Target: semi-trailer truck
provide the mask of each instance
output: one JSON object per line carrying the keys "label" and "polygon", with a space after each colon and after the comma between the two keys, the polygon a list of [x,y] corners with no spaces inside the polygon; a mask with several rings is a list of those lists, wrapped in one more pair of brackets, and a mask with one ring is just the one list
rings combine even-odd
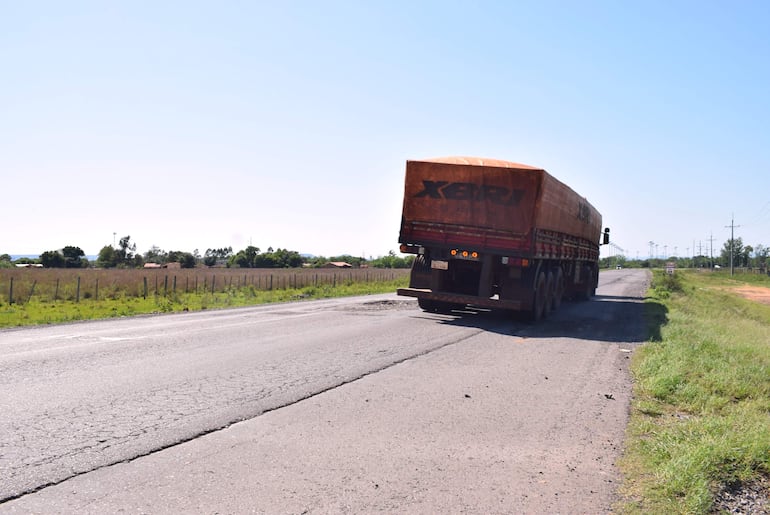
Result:
{"label": "semi-trailer truck", "polygon": [[531,320],[539,320],[558,308],[566,297],[588,299],[594,295],[598,282],[599,245],[609,243],[609,229],[602,230],[602,216],[588,201],[541,168],[507,161],[474,157],[447,157],[407,161],[402,216],[399,239],[401,252],[415,254],[408,288],[397,289],[398,295],[417,297],[419,306],[425,311],[444,312],[468,306],[495,308],[525,313]]}

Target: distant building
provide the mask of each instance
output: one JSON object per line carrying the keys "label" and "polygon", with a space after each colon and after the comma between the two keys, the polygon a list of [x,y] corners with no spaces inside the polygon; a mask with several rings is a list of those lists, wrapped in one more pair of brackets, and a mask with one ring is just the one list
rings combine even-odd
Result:
{"label": "distant building", "polygon": [[352,268],[352,264],[345,262],[328,262],[321,267],[322,268]]}
{"label": "distant building", "polygon": [[163,268],[172,269],[181,269],[181,263],[177,262],[171,262],[166,264],[150,263],[145,263],[143,267],[145,269],[159,269]]}

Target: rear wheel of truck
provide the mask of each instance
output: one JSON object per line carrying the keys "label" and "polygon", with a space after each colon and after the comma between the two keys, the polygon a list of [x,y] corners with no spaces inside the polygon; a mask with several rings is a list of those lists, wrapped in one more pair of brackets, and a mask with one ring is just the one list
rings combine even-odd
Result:
{"label": "rear wheel of truck", "polygon": [[593,271],[590,270],[586,272],[587,276],[587,281],[585,282],[583,290],[579,294],[579,300],[590,300],[595,294],[596,289],[594,275]]}
{"label": "rear wheel of truck", "polygon": [[463,307],[457,304],[425,299],[418,299],[418,306],[424,311],[434,313],[432,312],[439,313],[448,314],[454,309],[459,309]]}
{"label": "rear wheel of truck", "polygon": [[423,311],[430,312],[434,312],[435,308],[433,301],[426,299],[424,299],[418,298],[418,305]]}
{"label": "rear wheel of truck", "polygon": [[547,317],[551,313],[553,305],[554,293],[554,284],[555,280],[553,272],[548,272],[546,282],[546,289],[544,303],[543,314],[543,318]]}
{"label": "rear wheel of truck", "polygon": [[541,271],[538,275],[535,284],[534,298],[532,311],[530,313],[530,317],[532,321],[536,322],[542,319],[544,315],[546,301],[547,299],[547,278],[545,273]]}
{"label": "rear wheel of truck", "polygon": [[565,288],[565,284],[563,272],[561,268],[556,268],[554,276],[554,284],[552,300],[552,310],[557,310],[561,305],[564,294]]}

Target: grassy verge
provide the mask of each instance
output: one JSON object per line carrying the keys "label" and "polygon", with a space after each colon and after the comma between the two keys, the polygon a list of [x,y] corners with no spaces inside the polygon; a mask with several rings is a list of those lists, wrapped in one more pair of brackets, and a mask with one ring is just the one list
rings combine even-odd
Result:
{"label": "grassy verge", "polygon": [[334,285],[327,284],[267,291],[256,289],[252,286],[239,288],[233,288],[223,292],[211,293],[183,293],[166,295],[151,295],[146,298],[126,296],[119,296],[99,300],[85,299],[79,302],[69,301],[54,301],[46,302],[34,299],[22,304],[0,304],[0,328],[119,317],[146,314],[204,310],[255,305],[269,303],[393,292],[399,287],[405,286],[408,281],[408,276],[393,280],[364,282],[344,281]]}
{"label": "grassy verge", "polygon": [[625,502],[618,510],[623,513],[709,513],[713,508],[715,492],[727,485],[749,484],[770,473],[770,307],[736,296],[729,288],[745,284],[747,278],[755,285],[770,286],[769,278],[758,276],[734,280],[721,274],[678,273],[673,277],[655,272],[649,303],[664,307],[665,319],[659,334],[635,353],[632,368],[635,379],[635,397],[633,401],[626,454],[621,464],[626,480],[624,490]]}

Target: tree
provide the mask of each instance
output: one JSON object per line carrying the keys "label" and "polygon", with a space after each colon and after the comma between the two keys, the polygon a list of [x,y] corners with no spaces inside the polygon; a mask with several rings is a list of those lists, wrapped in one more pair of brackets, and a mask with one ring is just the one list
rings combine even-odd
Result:
{"label": "tree", "polygon": [[195,268],[196,260],[194,255],[188,252],[176,251],[170,251],[167,255],[167,262],[169,263],[176,262],[180,263],[181,268]]}
{"label": "tree", "polygon": [[144,261],[149,263],[164,264],[167,260],[167,253],[158,247],[154,245],[143,255]]}
{"label": "tree", "polygon": [[212,249],[208,249],[205,251],[203,261],[205,266],[213,266],[220,262],[227,262],[233,255],[232,247],[226,247],[224,248]]}
{"label": "tree", "polygon": [[117,254],[115,249],[111,245],[107,245],[102,248],[99,253],[96,262],[96,266],[103,268],[113,268],[117,266]]}
{"label": "tree", "polygon": [[415,257],[412,255],[402,257],[396,256],[395,252],[391,250],[387,256],[382,256],[370,261],[369,265],[375,268],[410,268]]}
{"label": "tree", "polygon": [[66,246],[61,250],[53,250],[42,253],[39,258],[42,265],[47,268],[84,268],[88,266],[88,261],[85,257],[84,251],[78,247],[74,246]]}
{"label": "tree", "polygon": [[720,260],[723,266],[730,266],[731,260],[730,261],[731,252],[732,250],[732,261],[734,266],[742,266],[739,264],[744,252],[744,247],[741,237],[733,239],[730,239],[725,242],[721,251]]}
{"label": "tree", "polygon": [[134,259],[134,254],[136,250],[136,244],[130,241],[130,236],[123,236],[119,242],[119,247],[116,251],[117,259],[117,266],[131,266],[135,264]]}
{"label": "tree", "polygon": [[770,247],[767,247],[759,243],[754,250],[753,266],[755,266],[764,269],[767,265],[768,257],[770,257]]}
{"label": "tree", "polygon": [[745,245],[742,251],[741,256],[741,260],[742,266],[751,267],[751,261],[750,257],[754,250],[751,245]]}
{"label": "tree", "polygon": [[65,260],[63,255],[58,251],[53,250],[43,252],[40,256],[40,263],[46,268],[65,268]]}
{"label": "tree", "polygon": [[182,268],[195,268],[197,261],[196,256],[192,253],[186,252],[182,254],[182,255],[179,261]]}
{"label": "tree", "polygon": [[254,268],[256,257],[260,252],[260,248],[249,245],[246,249],[240,251],[231,258],[231,264],[235,265],[241,268]]}
{"label": "tree", "polygon": [[229,261],[229,266],[236,266],[242,268],[284,268],[301,267],[303,263],[303,259],[298,252],[280,248],[274,251],[271,250],[265,253],[261,253],[259,247],[250,246],[245,249],[238,252]]}
{"label": "tree", "polygon": [[298,252],[280,248],[271,254],[273,255],[276,267],[285,268],[290,268],[301,267],[303,262],[302,258]]}
{"label": "tree", "polygon": [[258,254],[254,259],[252,264],[254,268],[281,268],[280,264],[276,256],[272,252],[270,253]]}
{"label": "tree", "polygon": [[65,246],[60,253],[63,255],[65,268],[83,268],[88,267],[88,261],[85,257],[85,253],[80,247],[72,246]]}

